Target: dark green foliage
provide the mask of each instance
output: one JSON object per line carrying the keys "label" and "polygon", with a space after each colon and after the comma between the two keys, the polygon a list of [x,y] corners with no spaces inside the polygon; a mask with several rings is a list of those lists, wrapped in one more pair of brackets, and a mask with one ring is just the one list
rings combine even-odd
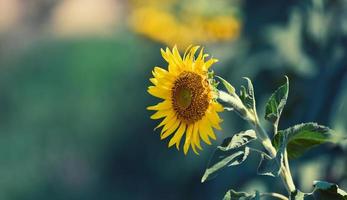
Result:
{"label": "dark green foliage", "polygon": [[[299,124],[284,130],[279,131],[277,135],[275,135],[273,141],[273,145],[277,148],[282,145],[282,141],[285,141],[287,148],[289,158],[296,158],[300,156],[308,150],[320,144],[327,142],[333,142],[331,131],[328,127],[323,126],[316,123],[302,123],[304,124]],[[283,140],[283,137],[286,137],[286,140]]]}

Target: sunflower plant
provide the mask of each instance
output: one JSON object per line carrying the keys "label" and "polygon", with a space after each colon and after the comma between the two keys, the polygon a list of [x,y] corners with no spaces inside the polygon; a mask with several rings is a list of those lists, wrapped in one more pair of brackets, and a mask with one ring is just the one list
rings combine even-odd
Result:
{"label": "sunflower plant", "polygon": [[[176,46],[171,50],[167,47],[165,51],[161,49],[162,56],[168,64],[167,69],[160,67],[154,67],[153,76],[150,80],[153,85],[148,87],[148,93],[162,100],[157,104],[146,108],[155,112],[150,119],[163,119],[155,129],[161,128],[160,135],[161,140],[170,137],[168,147],[176,146],[178,151],[182,142],[184,155],[191,149],[197,154],[202,150],[201,141],[211,146],[211,139],[216,140],[215,130],[221,130],[220,124],[224,121],[218,116],[221,111],[233,111],[250,124],[252,128],[225,138],[221,145],[217,146],[202,177],[201,182],[205,182],[216,175],[222,169],[242,164],[252,152],[262,157],[256,172],[260,175],[279,177],[287,191],[287,195],[276,193],[264,193],[256,191],[255,193],[238,192],[232,189],[226,192],[224,200],[256,200],[269,197],[275,199],[290,200],[347,200],[347,193],[339,188],[336,184],[320,181],[315,181],[313,191],[309,193],[303,193],[295,185],[290,170],[289,159],[298,157],[311,148],[320,144],[337,141],[333,131],[327,127],[313,122],[298,124],[283,130],[278,130],[281,115],[288,98],[289,86],[289,79],[285,76],[285,83],[278,88],[270,97],[265,106],[265,119],[272,124],[272,131],[271,135],[264,129],[257,114],[256,103],[252,81],[245,77],[247,84],[241,87],[238,93],[230,83],[219,76],[215,76],[210,67],[218,60],[214,58],[208,58],[208,54],[204,54],[204,49],[197,46],[189,46],[182,57]],[[255,142],[261,143],[261,148],[253,146]],[[224,89],[219,89],[217,85],[224,85]]]}

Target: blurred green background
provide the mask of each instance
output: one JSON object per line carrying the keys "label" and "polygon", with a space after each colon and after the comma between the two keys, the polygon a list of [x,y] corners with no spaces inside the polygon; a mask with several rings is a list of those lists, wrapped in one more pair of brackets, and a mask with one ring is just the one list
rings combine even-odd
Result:
{"label": "blurred green background", "polygon": [[[118,0],[63,0],[59,1],[41,0],[30,1],[12,0],[0,0],[0,199],[13,200],[50,199],[54,200],[69,199],[221,199],[229,188],[240,189],[251,192],[255,190],[284,192],[279,179],[255,176],[259,157],[254,155],[240,166],[224,170],[222,174],[204,184],[199,183],[214,146],[205,146],[199,157],[190,152],[186,157],[182,152],[167,148],[167,141],[160,141],[157,131],[152,131],[158,122],[149,119],[151,113],[144,108],[159,101],[146,93],[153,65],[166,66],[160,54],[160,49],[177,43],[182,50],[190,43],[203,45],[208,53],[219,60],[214,69],[217,74],[223,76],[238,88],[243,82],[242,76],[249,76],[254,82],[259,112],[263,117],[265,103],[272,91],[284,82],[284,74],[289,76],[291,85],[288,103],[283,113],[280,128],[284,128],[298,123],[314,121],[332,128],[338,133],[347,137],[347,0],[248,1],[244,0],[226,1],[196,0],[192,1],[168,0],[151,0],[147,2]],[[347,189],[347,145],[342,143],[334,145],[328,144],[307,153],[304,157],[291,161],[293,174],[296,184],[306,192],[311,190],[313,180],[326,180],[339,184],[341,188]],[[249,126],[233,113],[222,113],[224,119],[222,132],[217,132],[218,137],[215,146],[224,138]]]}

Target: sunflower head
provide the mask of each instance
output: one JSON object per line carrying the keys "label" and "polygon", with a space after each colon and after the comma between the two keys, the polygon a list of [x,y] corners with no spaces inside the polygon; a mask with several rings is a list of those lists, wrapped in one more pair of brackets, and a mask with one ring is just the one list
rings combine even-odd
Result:
{"label": "sunflower head", "polygon": [[199,46],[188,47],[182,58],[176,46],[171,50],[167,48],[165,52],[162,48],[161,51],[162,55],[168,64],[167,70],[156,66],[152,72],[153,76],[150,80],[154,85],[148,87],[148,92],[155,97],[162,99],[162,101],[156,105],[146,108],[157,112],[150,117],[153,119],[159,119],[164,118],[156,128],[162,127],[161,134],[161,140],[171,136],[169,143],[169,147],[175,145],[178,150],[183,137],[185,134],[185,139],[183,148],[186,155],[190,147],[198,154],[197,148],[201,150],[200,139],[206,143],[211,145],[210,138],[215,139],[214,128],[219,130],[221,129],[219,125],[222,121],[219,117],[217,113],[223,111],[223,108],[215,99],[217,95],[210,79],[208,70],[217,60],[212,58],[206,61],[205,60],[208,55],[204,53],[202,48],[196,58],[195,54],[199,50]]}

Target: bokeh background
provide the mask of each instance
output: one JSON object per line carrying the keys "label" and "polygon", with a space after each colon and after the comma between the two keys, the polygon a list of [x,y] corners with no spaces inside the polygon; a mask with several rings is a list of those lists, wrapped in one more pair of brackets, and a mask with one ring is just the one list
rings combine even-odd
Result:
{"label": "bokeh background", "polygon": [[[160,141],[159,132],[153,130],[157,122],[148,119],[151,113],[144,108],[159,101],[146,92],[154,65],[166,66],[158,50],[176,44],[182,51],[190,44],[202,44],[208,53],[220,61],[214,67],[215,72],[228,80],[237,88],[244,83],[243,76],[250,77],[254,82],[259,112],[263,116],[263,107],[270,94],[285,81],[284,74],[290,77],[290,89],[289,100],[282,116],[281,129],[297,123],[315,121],[333,128],[338,134],[347,135],[347,0],[279,0],[275,1],[221,0],[217,1],[205,0],[147,0],[55,0],[0,0],[0,199],[8,200],[123,199],[221,199],[229,188],[251,192],[255,190],[284,192],[279,179],[255,176],[260,156],[254,155],[239,167],[227,169],[214,179],[201,185],[200,181],[214,146],[205,146],[199,157],[190,152],[187,156],[173,148],[167,149],[167,141]],[[319,179],[336,183],[347,190],[347,144],[326,144],[309,152],[303,157],[290,161],[296,185],[307,193],[312,189],[312,181]],[[217,146],[223,138],[250,127],[233,113],[223,113],[223,131],[218,133]]]}

